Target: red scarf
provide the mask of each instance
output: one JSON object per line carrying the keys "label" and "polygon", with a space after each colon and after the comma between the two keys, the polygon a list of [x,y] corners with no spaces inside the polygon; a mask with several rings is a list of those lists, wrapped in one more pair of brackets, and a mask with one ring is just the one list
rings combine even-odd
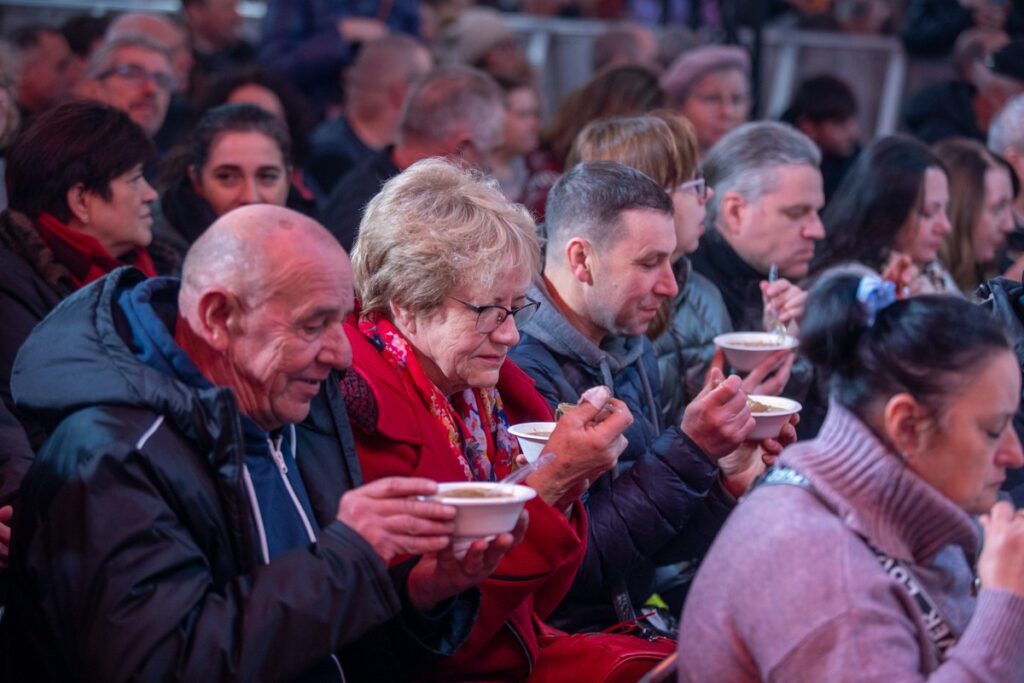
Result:
{"label": "red scarf", "polygon": [[452,454],[461,465],[467,480],[489,481],[509,473],[514,467],[515,456],[521,452],[517,441],[508,431],[508,422],[500,396],[495,388],[471,389],[456,393],[449,399],[431,381],[421,367],[410,344],[392,322],[383,316],[370,314],[359,319],[359,331],[383,346],[385,356],[399,372],[407,373],[412,380],[421,399],[448,440]]}
{"label": "red scarf", "polygon": [[80,288],[100,278],[119,267],[126,265],[133,265],[149,277],[156,277],[156,271],[148,252],[140,246],[119,259],[112,256],[108,252],[96,238],[82,231],[70,228],[53,216],[44,212],[39,215],[36,221],[38,232],[46,244],[54,253],[55,259],[69,270],[75,287]]}

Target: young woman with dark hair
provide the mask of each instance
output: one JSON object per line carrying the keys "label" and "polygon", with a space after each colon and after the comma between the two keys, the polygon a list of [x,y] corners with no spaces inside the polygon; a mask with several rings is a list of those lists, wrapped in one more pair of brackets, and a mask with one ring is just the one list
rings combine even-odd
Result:
{"label": "young woman with dark hair", "polygon": [[[729,680],[733,682],[807,680],[1017,681],[1024,659],[1024,515],[996,496],[1008,468],[1022,466],[1024,455],[1011,421],[1020,401],[1021,373],[1003,328],[986,311],[954,296],[922,296],[896,300],[895,285],[859,268],[833,270],[812,287],[801,331],[801,349],[831,385],[830,410],[818,438],[784,450],[777,466],[734,512],[701,566],[688,599],[680,631],[681,681]],[[981,553],[976,515],[986,538]]]}
{"label": "young woman with dark hair", "polygon": [[159,270],[170,274],[176,272],[189,247],[218,217],[239,206],[256,203],[265,203],[286,206],[289,194],[292,151],[287,129],[277,117],[253,104],[226,105],[209,110],[200,121],[189,140],[174,151],[164,163],[159,184],[162,189],[158,221],[154,228]]}
{"label": "young woman with dark hair", "polygon": [[865,148],[838,188],[822,215],[826,237],[811,269],[812,274],[818,274],[839,263],[858,262],[880,273],[891,275],[899,269],[912,293],[959,292],[938,259],[940,245],[951,228],[947,212],[949,201],[949,181],[942,162],[924,144],[905,136],[895,135],[878,139]]}
{"label": "young woman with dark hair", "polygon": [[[33,327],[66,296],[122,265],[133,265],[148,275],[156,275],[147,247],[151,240],[151,203],[158,197],[143,176],[143,166],[156,154],[147,134],[123,112],[100,104],[81,101],[61,105],[39,116],[29,128],[14,141],[7,154],[6,177],[9,206],[0,216],[0,331],[0,397],[15,416],[20,418],[10,395],[10,373],[17,352]],[[45,436],[40,426],[22,421],[34,448],[40,446]]]}

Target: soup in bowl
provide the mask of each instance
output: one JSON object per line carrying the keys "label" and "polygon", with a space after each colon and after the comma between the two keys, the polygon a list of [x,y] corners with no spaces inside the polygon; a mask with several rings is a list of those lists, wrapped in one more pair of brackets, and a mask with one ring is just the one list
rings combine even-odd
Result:
{"label": "soup in bowl", "polygon": [[509,432],[517,438],[524,456],[532,464],[541,454],[557,423],[553,422],[531,422],[514,425],[509,428]]}
{"label": "soup in bowl", "polygon": [[775,351],[795,349],[798,345],[798,339],[792,336],[781,336],[773,332],[735,332],[718,335],[713,339],[715,345],[723,349],[726,359],[730,366],[740,371],[750,371]]}
{"label": "soup in bowl", "polygon": [[747,402],[755,421],[754,431],[747,438],[754,441],[778,437],[784,425],[794,413],[799,413],[802,408],[801,404],[794,400],[782,397],[750,394],[747,398]]}
{"label": "soup in bowl", "polygon": [[473,541],[479,538],[492,539],[499,534],[512,531],[525,504],[536,496],[536,491],[528,486],[490,482],[451,482],[438,484],[438,493],[431,497],[444,504],[454,506],[456,510],[453,550],[460,559]]}

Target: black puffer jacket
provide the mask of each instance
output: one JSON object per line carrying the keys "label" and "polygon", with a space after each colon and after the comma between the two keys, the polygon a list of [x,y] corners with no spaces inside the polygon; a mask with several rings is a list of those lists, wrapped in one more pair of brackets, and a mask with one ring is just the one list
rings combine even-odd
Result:
{"label": "black puffer jacket", "polygon": [[[21,424],[32,447],[38,449],[45,439],[45,433],[40,425],[16,409],[10,394],[11,374],[17,352],[34,327],[63,299],[75,290],[70,271],[56,260],[53,253],[42,240],[33,222],[26,215],[6,209],[0,215],[0,396],[9,411]],[[4,490],[17,490],[17,482],[8,487],[5,481]],[[2,475],[8,480],[14,475],[5,471]]]}
{"label": "black puffer jacket", "polygon": [[520,342],[510,356],[536,383],[536,387],[553,408],[560,402],[576,403],[582,391],[600,384],[607,385],[630,409],[635,420],[625,434],[629,443],[616,471],[605,475],[589,489],[586,501],[590,521],[586,556],[571,591],[551,621],[566,630],[590,630],[609,626],[619,621],[611,602],[624,586],[635,606],[643,603],[654,589],[655,567],[686,561],[695,561],[704,554],[735,502],[717,485],[719,469],[677,425],[662,424],[659,369],[653,348],[645,336],[614,340],[612,346],[595,347],[562,316],[545,291],[536,288],[529,294],[544,303],[527,325]]}
{"label": "black puffer jacket", "polygon": [[139,272],[122,268],[71,296],[34,330],[18,358],[12,382],[17,404],[43,418],[52,434],[23,481],[21,502],[14,520],[10,599],[3,623],[10,681],[261,681],[340,680],[330,654],[339,652],[348,680],[401,680],[414,666],[451,651],[469,632],[479,595],[456,599],[445,617],[432,622],[415,613],[402,595],[408,563],[389,572],[370,546],[350,528],[334,519],[340,494],[361,482],[337,380],[325,382],[329,407],[312,416],[296,450],[296,459],[321,531],[314,546],[291,549],[262,565],[260,544],[244,476],[244,445],[236,401],[228,388],[194,389],[138,361],[129,346],[125,319],[117,302],[120,293],[143,279]]}

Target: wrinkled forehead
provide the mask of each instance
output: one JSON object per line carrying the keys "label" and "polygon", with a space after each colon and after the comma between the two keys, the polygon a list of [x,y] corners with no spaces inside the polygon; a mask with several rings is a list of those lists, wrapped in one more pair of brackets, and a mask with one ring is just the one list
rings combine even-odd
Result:
{"label": "wrinkled forehead", "polygon": [[272,250],[263,268],[262,283],[256,283],[256,290],[266,292],[268,298],[285,302],[290,306],[335,307],[350,309],[353,297],[353,278],[349,259],[339,244],[330,244],[325,240],[310,240],[300,239],[301,244],[278,243],[275,250],[273,242],[268,246]]}

